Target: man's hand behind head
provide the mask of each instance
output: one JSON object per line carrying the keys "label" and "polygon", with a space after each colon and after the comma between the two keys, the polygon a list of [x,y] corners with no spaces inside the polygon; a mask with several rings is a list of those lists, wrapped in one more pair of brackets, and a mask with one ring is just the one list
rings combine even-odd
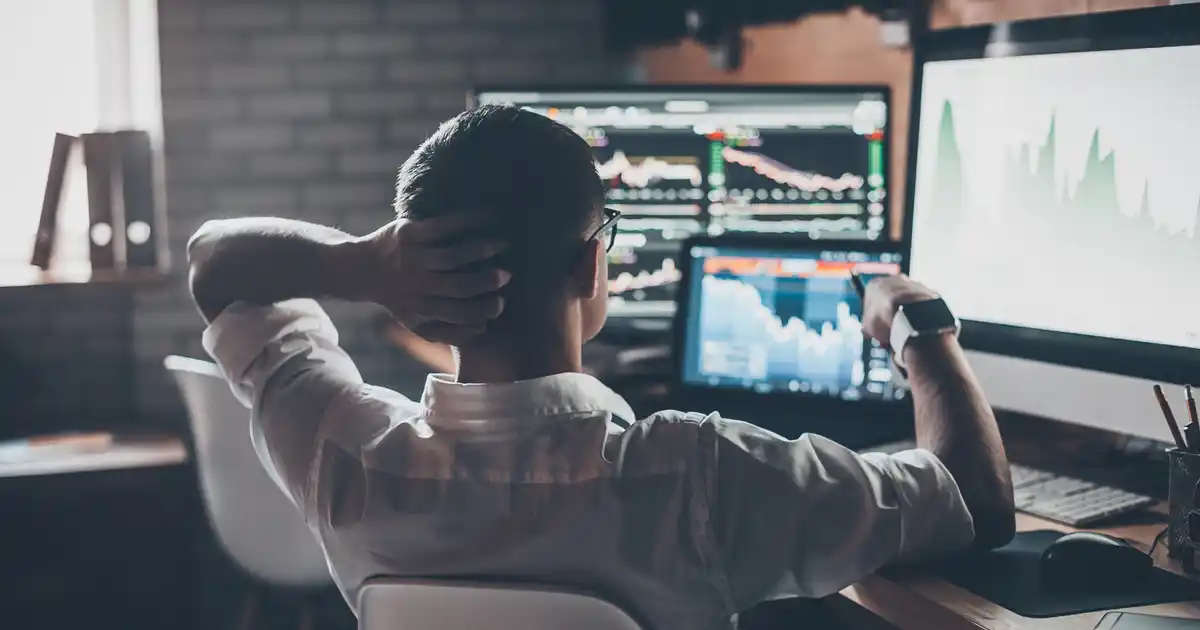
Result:
{"label": "man's hand behind head", "polygon": [[874,279],[867,285],[864,300],[863,326],[865,333],[885,346],[889,345],[892,322],[900,306],[938,297],[936,292],[904,275],[897,275]]}
{"label": "man's hand behind head", "polygon": [[505,250],[506,244],[482,233],[487,220],[482,213],[462,213],[417,221],[402,219],[390,223],[363,240],[370,259],[369,299],[387,308],[402,325],[427,340],[460,345],[483,333],[488,323],[500,315],[504,307],[504,299],[500,291],[510,280],[510,274],[497,266],[497,256]]}

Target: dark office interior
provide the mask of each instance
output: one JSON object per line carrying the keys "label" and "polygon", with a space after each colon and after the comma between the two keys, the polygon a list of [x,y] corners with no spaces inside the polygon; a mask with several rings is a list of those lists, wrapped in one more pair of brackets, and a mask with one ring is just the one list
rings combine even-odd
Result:
{"label": "dark office interior", "polygon": [[[627,400],[639,418],[666,407],[747,419],[789,440],[817,432],[858,452],[897,453],[914,447],[912,390],[883,342],[862,338],[863,300],[848,278],[906,273],[940,292],[1002,434],[1014,489],[1017,538],[997,550],[887,566],[825,597],[767,601],[740,615],[741,628],[1200,629],[1200,580],[1192,558],[1200,543],[1200,427],[1189,383],[1200,384],[1200,176],[1193,140],[1200,141],[1200,5],[1164,0],[209,0],[46,0],[0,8],[0,78],[8,87],[0,101],[0,192],[0,397],[0,628],[376,629],[354,613],[295,508],[264,473],[242,406],[233,401],[202,340],[206,325],[189,292],[188,240],[208,221],[257,216],[293,218],[364,236],[393,220],[397,168],[443,121],[478,103],[511,103],[561,121],[588,139],[620,222],[610,245],[608,322],[583,351],[583,368]],[[323,302],[363,380],[420,401],[427,376],[452,359],[445,347],[419,339],[375,305]],[[847,356],[775,354],[779,338],[803,333]],[[462,628],[399,615],[396,628]],[[492,625],[482,605],[476,628]]]}

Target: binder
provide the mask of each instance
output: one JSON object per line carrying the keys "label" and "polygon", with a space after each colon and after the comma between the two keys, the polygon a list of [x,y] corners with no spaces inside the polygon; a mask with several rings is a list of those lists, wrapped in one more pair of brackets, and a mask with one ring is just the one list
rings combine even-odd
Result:
{"label": "binder", "polygon": [[123,269],[124,257],[124,230],[117,230],[117,226],[123,226],[122,207],[116,196],[120,189],[114,185],[117,172],[114,135],[110,133],[89,133],[82,136],[84,162],[87,173],[89,220],[90,259],[93,271],[119,271]]}
{"label": "binder", "polygon": [[154,270],[165,264],[166,255],[165,226],[161,189],[157,181],[157,163],[149,134],[145,131],[125,130],[113,133],[116,149],[116,174],[114,178],[120,210],[113,216],[124,250],[122,259],[126,270]]}
{"label": "binder", "polygon": [[31,264],[44,270],[49,270],[52,257],[65,178],[71,153],[78,139],[70,135],[59,133],[55,137],[38,228],[36,232]]}

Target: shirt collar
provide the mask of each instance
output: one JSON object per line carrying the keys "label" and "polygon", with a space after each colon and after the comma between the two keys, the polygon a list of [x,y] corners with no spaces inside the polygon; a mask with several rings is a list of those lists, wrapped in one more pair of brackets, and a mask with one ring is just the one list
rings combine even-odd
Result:
{"label": "shirt collar", "polygon": [[456,382],[455,376],[450,374],[429,374],[421,399],[429,424],[498,423],[518,422],[534,418],[562,415],[606,412],[628,423],[636,419],[632,410],[626,401],[594,377],[578,373],[563,373],[529,380],[491,384],[465,384]]}

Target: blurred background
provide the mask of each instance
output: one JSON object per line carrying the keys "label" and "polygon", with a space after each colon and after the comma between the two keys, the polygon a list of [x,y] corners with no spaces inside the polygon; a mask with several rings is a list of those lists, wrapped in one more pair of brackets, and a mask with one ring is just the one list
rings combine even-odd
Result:
{"label": "blurred background", "polygon": [[[0,613],[46,616],[39,627],[229,627],[247,614],[243,595],[254,581],[216,543],[197,488],[193,433],[185,403],[162,361],[169,355],[205,358],[200,339],[203,324],[187,296],[185,248],[189,236],[207,219],[271,214],[329,224],[361,235],[390,220],[394,170],[440,122],[462,110],[476,85],[752,84],[835,83],[892,86],[892,172],[903,173],[912,30],[1164,4],[1167,0],[1021,0],[697,2],[663,0],[43,0],[0,7],[0,138],[0,421],[0,440],[69,432],[165,441],[153,464],[98,475],[30,473],[0,465],[0,557],[13,558],[0,573]],[[381,334],[377,310],[331,304],[343,341],[367,380],[418,397],[428,368]],[[353,627],[339,595],[327,586],[317,624]],[[899,204],[893,204],[891,225],[899,227]]]}

